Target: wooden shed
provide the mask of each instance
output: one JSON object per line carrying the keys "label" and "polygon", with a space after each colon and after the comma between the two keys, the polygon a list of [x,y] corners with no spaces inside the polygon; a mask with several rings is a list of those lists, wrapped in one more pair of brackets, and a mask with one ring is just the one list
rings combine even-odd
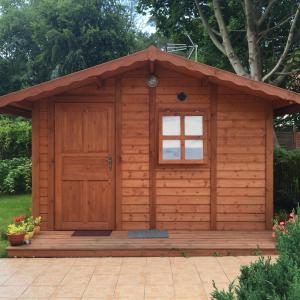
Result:
{"label": "wooden shed", "polygon": [[258,82],[218,69],[163,52],[152,46],[146,50],[0,97],[0,112],[32,116],[33,134],[33,214],[43,216],[43,230],[130,230],[134,229],[207,230],[215,231],[234,230],[262,231],[271,228],[273,211],[273,110],[279,113],[299,106],[300,95],[273,86]]}

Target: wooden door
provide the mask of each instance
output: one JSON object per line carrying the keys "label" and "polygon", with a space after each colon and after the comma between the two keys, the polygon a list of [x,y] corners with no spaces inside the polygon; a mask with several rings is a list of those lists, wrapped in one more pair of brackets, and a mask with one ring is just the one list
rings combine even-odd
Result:
{"label": "wooden door", "polygon": [[56,177],[55,182],[56,186],[55,209],[55,221],[56,229],[61,230],[92,229],[104,230],[107,229],[114,229],[115,219],[115,195],[114,191],[115,179],[115,134],[114,107],[112,103],[57,103],[55,107],[55,171]]}

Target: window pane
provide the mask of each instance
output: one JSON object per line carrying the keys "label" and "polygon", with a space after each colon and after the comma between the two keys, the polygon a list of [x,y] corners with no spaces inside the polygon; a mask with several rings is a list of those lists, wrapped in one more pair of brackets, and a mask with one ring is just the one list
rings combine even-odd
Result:
{"label": "window pane", "polygon": [[179,160],[181,159],[181,155],[180,140],[163,140],[163,160]]}
{"label": "window pane", "polygon": [[162,126],[163,136],[179,136],[180,134],[180,116],[163,116],[162,121]]}
{"label": "window pane", "polygon": [[185,143],[185,159],[188,160],[202,160],[203,158],[203,140],[186,140]]}
{"label": "window pane", "polygon": [[185,127],[185,135],[188,136],[199,136],[203,135],[203,116],[186,116],[184,117]]}

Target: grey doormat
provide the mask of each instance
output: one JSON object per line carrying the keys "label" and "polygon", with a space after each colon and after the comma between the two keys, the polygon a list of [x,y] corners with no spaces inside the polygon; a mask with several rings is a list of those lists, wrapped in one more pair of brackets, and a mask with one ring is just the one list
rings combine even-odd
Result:
{"label": "grey doormat", "polygon": [[111,230],[77,230],[73,232],[72,236],[78,236],[76,237],[83,236],[90,236],[94,237],[99,236],[110,236],[112,232]]}
{"label": "grey doormat", "polygon": [[132,231],[128,231],[128,238],[139,238],[143,239],[154,238],[168,238],[168,231],[154,230],[130,230]]}

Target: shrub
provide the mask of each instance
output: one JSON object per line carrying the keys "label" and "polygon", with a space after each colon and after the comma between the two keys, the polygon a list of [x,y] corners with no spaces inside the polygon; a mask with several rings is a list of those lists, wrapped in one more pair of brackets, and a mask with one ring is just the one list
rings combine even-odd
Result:
{"label": "shrub", "polygon": [[4,160],[0,161],[0,194],[15,194],[27,192],[31,192],[31,160],[28,158],[16,158],[9,160]]}
{"label": "shrub", "polygon": [[7,118],[0,118],[0,160],[11,159],[17,157],[31,157],[31,133],[32,131],[31,126],[31,122],[27,120],[20,118],[15,119]]}
{"label": "shrub", "polygon": [[296,208],[300,197],[300,150],[293,150],[289,151],[282,149],[277,149],[274,153],[274,202],[276,210],[283,209],[290,211],[294,208]]}
{"label": "shrub", "polygon": [[[279,255],[276,262],[272,263],[270,258],[266,259],[262,257],[257,261],[247,266],[241,267],[241,272],[236,285],[231,284],[228,291],[221,291],[216,288],[212,294],[213,299],[220,300],[275,300],[300,300],[300,259],[299,255],[300,243],[300,222],[299,218],[295,217],[286,222],[284,230],[280,229],[276,231],[276,245]],[[300,209],[298,209],[298,216],[300,212]]]}

